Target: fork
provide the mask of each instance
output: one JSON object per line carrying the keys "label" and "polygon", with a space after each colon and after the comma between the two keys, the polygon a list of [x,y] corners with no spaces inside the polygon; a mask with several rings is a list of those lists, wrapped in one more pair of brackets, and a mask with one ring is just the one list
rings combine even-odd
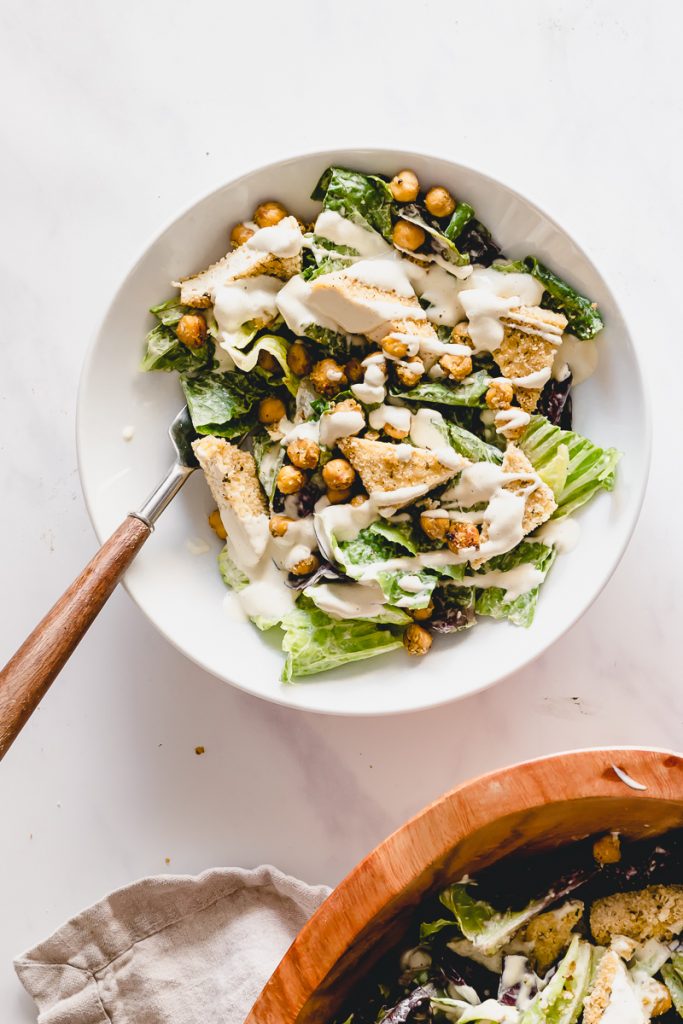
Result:
{"label": "fork", "polygon": [[171,423],[169,434],[175,453],[175,459],[167,474],[140,509],[129,514],[56,603],[35,628],[0,673],[0,761],[14,741],[112,593],[120,579],[150,535],[158,518],[198,465],[191,444],[196,435],[188,411],[185,406]]}

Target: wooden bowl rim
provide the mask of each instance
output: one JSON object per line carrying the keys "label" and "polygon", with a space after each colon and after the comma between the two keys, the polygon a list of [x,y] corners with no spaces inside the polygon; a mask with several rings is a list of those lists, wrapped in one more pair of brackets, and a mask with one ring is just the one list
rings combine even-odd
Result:
{"label": "wooden bowl rim", "polygon": [[[443,794],[394,831],[353,868],[300,931],[253,1006],[245,1024],[295,1024],[301,1010],[357,936],[388,903],[402,894],[414,877],[400,857],[391,856],[408,834],[418,834],[447,804],[467,807],[467,828],[443,833],[440,847],[434,850],[434,861],[467,837],[497,819],[550,804],[593,798],[615,799],[627,796],[637,800],[683,802],[683,778],[673,778],[683,770],[683,755],[669,749],[616,746],[604,748],[591,748],[562,752],[523,761],[470,779]],[[387,861],[392,862],[392,877],[384,876],[385,887],[370,889],[363,882]],[[630,788],[613,769],[615,765],[636,781],[646,786],[644,790]],[[353,924],[343,910],[350,905],[363,908],[363,919]],[[305,976],[298,967],[301,963],[308,965]],[[561,764],[564,770],[560,775],[552,770]]]}

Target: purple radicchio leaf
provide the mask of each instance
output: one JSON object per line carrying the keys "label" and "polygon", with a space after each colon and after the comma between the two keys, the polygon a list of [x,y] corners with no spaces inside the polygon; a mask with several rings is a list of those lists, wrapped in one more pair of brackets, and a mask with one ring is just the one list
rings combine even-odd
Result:
{"label": "purple radicchio leaf", "polygon": [[430,628],[435,632],[446,634],[465,629],[475,624],[474,591],[469,588],[459,587],[456,583],[439,585],[434,591],[432,597],[434,605],[434,610],[430,623]]}
{"label": "purple radicchio leaf", "polygon": [[572,377],[569,373],[566,378],[559,381],[552,378],[546,383],[539,399],[536,411],[547,418],[552,424],[571,431],[572,425],[572,398],[571,393]]}
{"label": "purple radicchio leaf", "polygon": [[395,1006],[391,1008],[381,1020],[380,1024],[406,1024],[418,1015],[424,1016],[429,1014],[431,998],[436,995],[436,990],[431,986],[417,987],[405,998],[399,1001]]}
{"label": "purple radicchio leaf", "polygon": [[513,1006],[517,1006],[520,994],[523,990],[525,996],[529,999],[536,995],[539,989],[539,978],[532,970],[528,960],[526,960],[524,974],[523,978],[511,986],[506,986],[503,981],[503,975],[500,979],[497,1000],[504,1005]]}
{"label": "purple radicchio leaf", "polygon": [[306,576],[299,576],[289,573],[285,581],[286,585],[290,588],[296,590],[300,590],[326,580],[331,581],[343,582],[350,581],[348,577],[327,561],[322,561],[319,567],[311,573]]}

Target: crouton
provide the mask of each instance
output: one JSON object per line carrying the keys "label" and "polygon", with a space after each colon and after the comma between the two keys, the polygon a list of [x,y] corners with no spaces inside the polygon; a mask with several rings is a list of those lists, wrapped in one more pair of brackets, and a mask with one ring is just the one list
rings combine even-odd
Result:
{"label": "crouton", "polygon": [[348,437],[338,442],[338,446],[359,475],[366,490],[370,495],[407,489],[404,496],[391,507],[398,508],[413,501],[416,497],[449,480],[469,462],[464,458],[457,468],[443,465],[433,453],[421,448],[415,448],[408,459],[401,458],[397,446],[389,443],[352,437]]}
{"label": "crouton", "polygon": [[[267,275],[287,280],[301,271],[301,254],[289,257],[283,257],[264,251],[253,246],[254,236],[244,244],[198,274],[173,282],[174,286],[181,288],[180,300],[182,304],[198,308],[207,308],[213,303],[216,289],[231,281],[261,275]],[[289,217],[280,222],[289,227],[298,227],[295,217]]]}
{"label": "crouton", "polygon": [[[506,378],[524,377],[542,370],[551,369],[562,333],[567,324],[566,318],[561,314],[537,307],[522,306],[500,318],[506,334],[501,345],[494,353],[494,358]],[[514,385],[515,396],[520,407],[529,413],[536,407],[542,388],[531,388]]]}
{"label": "crouton", "polygon": [[590,913],[590,928],[596,943],[606,946],[613,935],[623,935],[641,942],[651,938],[667,941],[678,935],[683,929],[683,885],[653,885],[637,891],[617,893],[597,900],[593,903]]}
{"label": "crouton", "polygon": [[537,973],[544,975],[549,968],[569,946],[574,926],[580,921],[584,911],[584,903],[578,900],[567,902],[558,908],[539,915],[531,920],[523,931],[522,940],[532,945],[532,956]]}
{"label": "crouton", "polygon": [[240,519],[246,519],[268,514],[268,507],[258,477],[254,458],[251,453],[243,451],[236,446],[221,438],[207,436],[193,442],[193,448],[213,496],[221,513],[229,509]]}
{"label": "crouton", "polygon": [[619,862],[621,858],[621,853],[620,838],[618,833],[610,833],[596,840],[593,846],[593,856],[596,862],[600,865],[611,864]]}

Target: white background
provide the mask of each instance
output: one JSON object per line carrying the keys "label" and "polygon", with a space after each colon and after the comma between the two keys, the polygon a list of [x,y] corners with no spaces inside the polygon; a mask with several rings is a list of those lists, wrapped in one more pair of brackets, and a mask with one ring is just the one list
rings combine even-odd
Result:
{"label": "white background", "polygon": [[334,719],[287,711],[241,694],[194,668],[159,637],[122,592],[116,594],[0,768],[0,1018],[11,1023],[34,1020],[33,1009],[11,969],[11,958],[109,890],[151,872],[199,872],[212,865],[273,863],[310,881],[334,883],[374,844],[426,802],[465,777],[523,758],[569,747],[617,743],[682,747],[683,721],[680,660],[681,474],[680,286],[682,215],[680,3],[634,0],[497,0],[465,4],[453,0],[215,3],[4,0],[0,12],[2,270],[0,470],[2,598],[0,661],[4,661],[96,548],[75,469],[74,414],[80,364],[113,290],[150,237],[190,200],[254,166],[308,149],[371,145],[420,149],[476,166],[529,195],[580,239],[612,285],[643,351],[654,401],[655,441],[649,493],[633,542],[612,582],[582,622],[533,667],[497,688],[441,710],[386,720]]}

